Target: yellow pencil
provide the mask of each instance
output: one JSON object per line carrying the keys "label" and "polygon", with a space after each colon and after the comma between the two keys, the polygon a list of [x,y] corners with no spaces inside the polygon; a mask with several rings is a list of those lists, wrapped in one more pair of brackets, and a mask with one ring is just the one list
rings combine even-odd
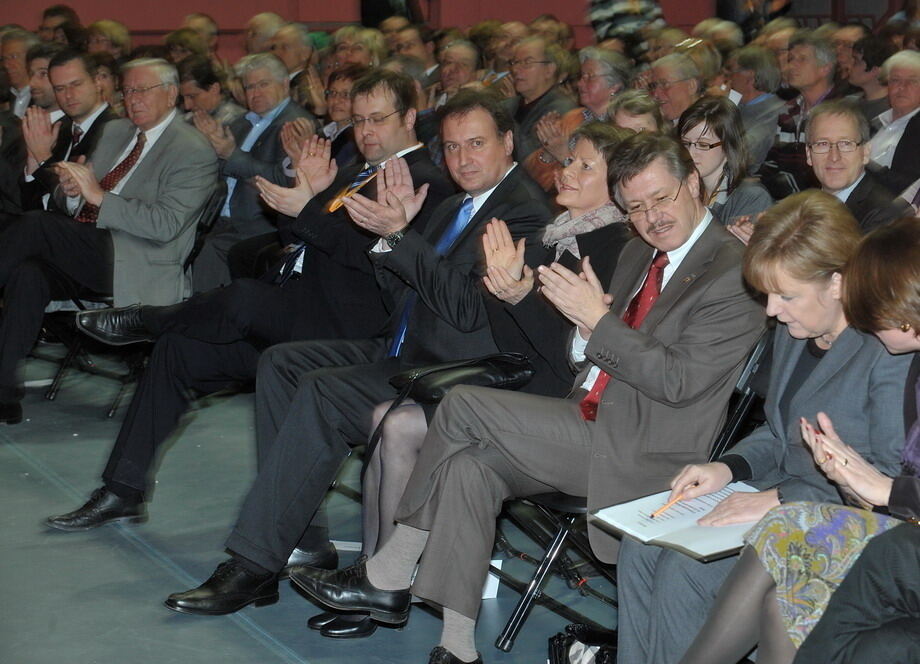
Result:
{"label": "yellow pencil", "polygon": [[683,492],[682,492],[676,496],[665,504],[665,505],[653,512],[650,516],[652,518],[656,517],[663,513],[674,505],[682,500],[684,496]]}

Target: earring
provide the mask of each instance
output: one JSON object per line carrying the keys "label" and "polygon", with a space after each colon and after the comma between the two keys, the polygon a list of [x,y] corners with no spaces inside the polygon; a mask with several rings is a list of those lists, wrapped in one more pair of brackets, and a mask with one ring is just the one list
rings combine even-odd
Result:
{"label": "earring", "polygon": [[906,322],[902,322],[899,327],[899,329],[903,332],[908,332],[911,328],[912,327],[910,323]]}

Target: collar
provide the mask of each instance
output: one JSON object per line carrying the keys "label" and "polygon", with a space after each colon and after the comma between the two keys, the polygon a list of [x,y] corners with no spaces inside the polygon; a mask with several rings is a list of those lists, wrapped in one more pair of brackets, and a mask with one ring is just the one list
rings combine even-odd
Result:
{"label": "collar", "polygon": [[472,198],[473,203],[472,216],[476,214],[482,206],[492,194],[503,182],[517,165],[514,161],[498,183],[490,189],[476,196],[472,197],[468,194],[463,199],[464,203],[467,199]]}
{"label": "collar", "polygon": [[268,112],[262,115],[249,110],[244,117],[253,125],[266,121],[271,122],[284,110],[291,101],[290,97],[287,97]]}
{"label": "collar", "polygon": [[108,106],[107,102],[102,102],[91,114],[80,123],[74,122],[74,126],[80,128],[84,135],[88,132],[96,120]]}
{"label": "collar", "polygon": [[920,110],[920,106],[912,111],[897,119],[898,120],[893,119],[893,109],[888,109],[876,117],[883,128],[894,130],[906,125]]}
{"label": "collar", "polygon": [[860,184],[865,177],[865,170],[850,186],[849,186],[836,192],[828,192],[835,196],[839,200],[843,203],[846,203],[848,199],[857,186]]}
{"label": "collar", "polygon": [[[396,158],[400,158],[422,147],[424,147],[423,143],[419,142],[392,155],[388,157],[380,163],[379,167],[384,168],[385,163],[390,159]],[[370,167],[369,162],[365,161],[364,164],[363,169],[366,169]]]}
{"label": "collar", "polygon": [[691,235],[684,244],[674,250],[667,252],[669,264],[669,268],[676,270],[695,244],[711,223],[713,216],[710,210],[706,209],[704,216]]}
{"label": "collar", "polygon": [[299,74],[305,70],[302,68],[288,74],[288,80],[291,81]]}
{"label": "collar", "polygon": [[435,64],[424,71],[425,75],[431,75],[439,66],[439,64]]}
{"label": "collar", "polygon": [[765,92],[747,102],[741,101],[738,106],[745,107],[752,106],[768,99],[771,95],[771,93]]}
{"label": "collar", "polygon": [[[163,134],[168,126],[176,116],[177,112],[175,108],[173,108],[162,121],[150,129],[144,132],[146,139],[146,146],[152,146],[155,141]],[[136,128],[136,133],[142,131],[138,128]]]}
{"label": "collar", "polygon": [[66,114],[60,109],[49,112],[49,117],[51,124],[53,124],[60,120],[64,118]]}

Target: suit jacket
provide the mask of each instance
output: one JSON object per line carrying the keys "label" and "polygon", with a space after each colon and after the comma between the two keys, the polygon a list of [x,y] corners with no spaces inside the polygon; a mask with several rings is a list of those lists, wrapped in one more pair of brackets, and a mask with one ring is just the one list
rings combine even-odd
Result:
{"label": "suit jacket", "polygon": [[538,120],[548,113],[554,111],[563,116],[570,110],[576,107],[575,102],[556,85],[535,101],[525,111],[521,108],[523,101],[521,97],[517,96],[507,100],[508,109],[514,120],[514,155],[516,160],[522,162],[533,152],[541,146],[535,130],[535,126]]}
{"label": "suit jacket", "polygon": [[262,203],[258,190],[249,180],[259,175],[276,184],[288,185],[290,179],[285,175],[282,163],[286,156],[280,138],[280,132],[285,123],[301,117],[313,120],[313,116],[297,104],[290,102],[261,134],[248,152],[243,152],[240,147],[253,125],[243,116],[228,125],[238,145],[229,158],[220,162],[222,176],[236,178],[237,182],[230,200],[231,222],[241,239],[274,231],[278,215]]}
{"label": "suit jacket", "polygon": [[[893,484],[888,504],[889,512],[893,515],[903,519],[920,519],[920,478],[907,474],[902,474],[895,478]],[[904,415],[905,431],[909,431],[917,419],[916,387],[920,374],[920,353],[914,353],[907,379],[904,394]]]}
{"label": "suit jacket", "polygon": [[[686,464],[704,462],[724,420],[728,402],[747,355],[764,328],[764,311],[748,294],[741,277],[742,246],[714,219],[698,238],[662,291],[638,330],[629,329],[621,317],[646,276],[655,251],[640,238],[633,239],[621,253],[609,292],[614,299],[610,312],[601,319],[591,335],[586,350],[586,359],[612,375],[601,401],[592,435],[592,458],[587,487],[588,509],[593,510],[667,489],[672,478]],[[619,542],[590,525],[589,532],[593,550],[604,560],[615,561]],[[576,387],[582,385],[590,367],[589,363],[575,380]],[[572,399],[582,399],[585,390],[575,389]]]}
{"label": "suit jacket", "polygon": [[878,226],[888,223],[906,215],[912,216],[913,212],[907,202],[897,197],[872,174],[866,170],[863,179],[850,194],[845,204],[856,219],[862,231],[866,233]]}
{"label": "suit jacket", "polygon": [[[801,440],[799,417],[813,421],[819,410],[828,413],[839,436],[882,472],[891,476],[900,471],[900,452],[904,442],[903,397],[911,357],[890,355],[875,337],[848,328],[835,340],[833,345],[801,385],[789,383],[796,365],[806,347],[806,341],[794,339],[780,328],[775,333],[771,377],[764,408],[767,422],[732,448],[730,454],[742,457],[751,469],[750,484],[762,490],[779,486],[784,501],[808,501],[841,502],[837,489],[816,467],[812,455]],[[793,392],[785,420],[779,407],[785,392]]]}
{"label": "suit jacket", "polygon": [[891,167],[887,171],[884,181],[896,194],[901,192],[918,179],[920,179],[920,161],[917,157],[920,150],[920,112],[909,121],[892,157]]}
{"label": "suit jacket", "polygon": [[[73,120],[66,115],[61,121],[58,138],[53,148],[51,157],[33,173],[33,181],[27,182],[22,178],[21,186],[23,210],[33,210],[42,209],[42,197],[46,194],[52,194],[58,185],[58,179],[52,166],[65,158],[73,137]],[[102,135],[105,123],[120,118],[111,107],[107,106],[94,121],[90,128],[71,151],[69,159],[74,162],[80,156],[90,157]],[[49,205],[53,199],[49,199]]]}
{"label": "suit jacket", "polygon": [[[573,325],[539,294],[536,288],[516,305],[507,304],[490,295],[485,296],[492,334],[499,350],[505,352],[517,352],[528,356],[535,371],[533,379],[520,391],[548,396],[563,397],[570,389],[574,375],[569,358],[569,340]],[[629,224],[616,222],[576,236],[580,257],[590,256],[591,264],[601,283],[609,283],[615,270],[620,252],[633,236]],[[559,258],[558,263],[577,273],[581,268],[581,260],[566,250]],[[556,248],[545,248],[545,255],[540,264],[548,265],[555,261]]]}
{"label": "suit jacket", "polygon": [[514,239],[527,238],[532,253],[541,249],[538,235],[550,220],[552,215],[542,191],[520,166],[515,166],[481,206],[444,256],[435,252],[435,245],[454,218],[466,194],[458,194],[447,199],[434,212],[426,228],[420,232],[412,226],[393,251],[370,254],[382,288],[390,298],[393,314],[388,324],[388,340],[392,339],[399,325],[403,304],[412,291],[418,295],[411,313],[400,359],[404,366],[417,366],[479,356],[497,351],[489,327],[483,293],[482,277],[486,274],[481,245],[481,234],[485,224],[494,217],[505,220]]}
{"label": "suit jacket", "polygon": [[[124,184],[119,194],[105,193],[96,225],[110,231],[114,247],[113,293],[116,307],[138,302],[151,305],[165,305],[178,302],[192,294],[190,277],[183,268],[183,264],[194,243],[196,224],[208,198],[217,182],[218,167],[216,154],[202,134],[187,124],[177,112],[165,130]],[[129,119],[118,119],[107,123],[94,153],[93,170],[100,181],[116,164],[116,160],[134,139],[137,129]]]}
{"label": "suit jacket", "polygon": [[[335,180],[327,189],[316,196],[286,228],[283,242],[299,240],[307,244],[301,278],[287,282],[284,287],[297,289],[310,299],[310,307],[321,313],[328,338],[369,338],[380,334],[390,313],[376,280],[375,271],[365,252],[379,239],[351,222],[344,207],[333,213],[326,213],[325,208],[330,199],[351,182],[364,166],[363,162],[340,170]],[[414,228],[424,229],[435,208],[454,191],[454,187],[432,162],[426,149],[420,148],[407,154],[405,158],[416,187],[428,182],[429,191],[423,208],[412,222]],[[362,194],[374,197],[376,179],[362,189]],[[300,338],[296,329],[294,338]]]}

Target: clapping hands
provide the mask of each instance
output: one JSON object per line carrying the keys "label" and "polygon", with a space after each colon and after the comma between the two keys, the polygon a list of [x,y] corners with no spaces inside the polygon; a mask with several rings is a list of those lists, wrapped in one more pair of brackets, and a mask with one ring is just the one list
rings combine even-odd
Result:
{"label": "clapping hands", "polygon": [[590,263],[589,257],[582,259],[582,272],[577,274],[558,263],[554,263],[549,266],[539,266],[538,271],[541,282],[540,292],[567,318],[579,328],[579,332],[584,339],[588,339],[599,320],[607,313],[612,302],[612,298],[606,294]]}
{"label": "clapping hands", "polygon": [[383,237],[404,229],[420,210],[427,196],[428,184],[424,184],[416,191],[414,187],[410,171],[404,158],[387,160],[381,174],[378,171],[376,201],[357,193],[344,199],[343,203],[355,223],[377,235]]}
{"label": "clapping hands", "polygon": [[522,238],[515,244],[507,225],[503,220],[494,218],[487,224],[482,240],[487,272],[483,283],[489,291],[499,299],[513,305],[521,301],[532,290],[534,282],[534,271],[524,264],[526,239]]}

